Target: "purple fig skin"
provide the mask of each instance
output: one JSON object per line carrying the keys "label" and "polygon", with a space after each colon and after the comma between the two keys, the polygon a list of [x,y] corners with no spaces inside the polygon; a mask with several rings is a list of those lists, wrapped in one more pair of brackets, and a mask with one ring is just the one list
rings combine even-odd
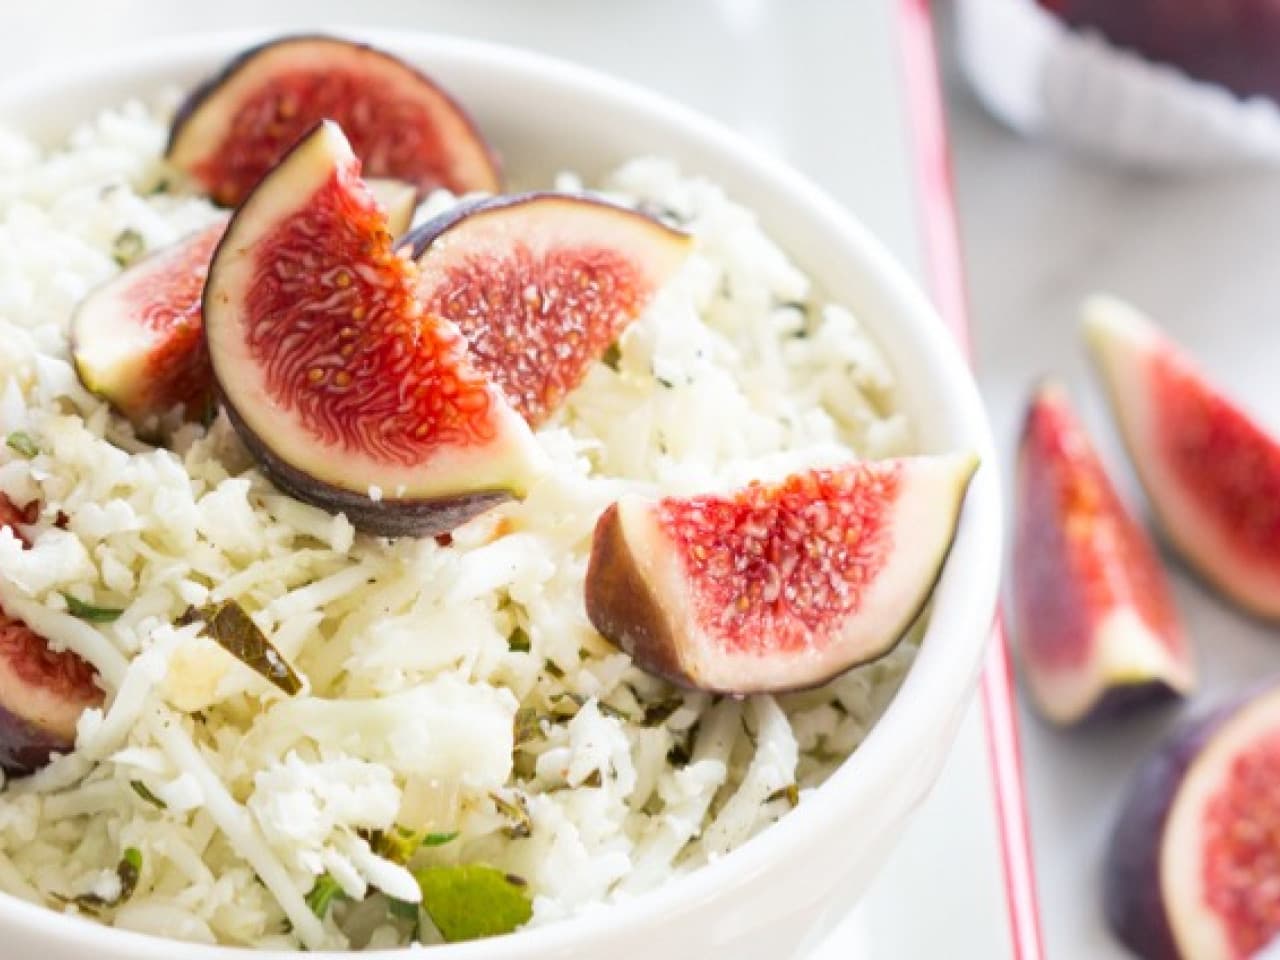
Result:
{"label": "purple fig skin", "polygon": [[1175,942],[1160,884],[1160,859],[1167,819],[1185,775],[1225,721],[1252,698],[1245,697],[1190,722],[1171,736],[1139,768],[1112,834],[1104,867],[1103,904],[1108,923],[1117,938],[1144,960],[1185,960]]}
{"label": "purple fig skin", "polygon": [[284,462],[249,428],[232,403],[223,395],[222,404],[237,433],[264,472],[279,488],[293,496],[334,513],[343,513],[357,530],[377,536],[388,537],[425,537],[448,533],[484,512],[513,499],[513,494],[506,490],[478,491],[456,496],[413,500],[405,499],[374,501],[368,497],[330,485]]}
{"label": "purple fig skin", "polygon": [[397,242],[397,248],[408,249],[413,260],[420,260],[436,238],[461,221],[479,212],[516,206],[542,199],[566,200],[597,207],[605,211],[649,219],[673,232],[677,231],[647,214],[594,197],[545,191],[531,191],[524,193],[481,198],[465,201],[415,227]]}
{"label": "purple fig skin", "polygon": [[1108,729],[1116,723],[1126,721],[1134,714],[1147,709],[1171,705],[1183,699],[1184,695],[1164,682],[1157,680],[1150,680],[1142,683],[1111,687],[1100,697],[1087,714],[1074,724],[1072,729],[1087,730]]}
{"label": "purple fig skin", "polygon": [[10,778],[28,775],[47,765],[54,754],[68,754],[75,745],[52,732],[28,721],[0,705],[0,767]]}

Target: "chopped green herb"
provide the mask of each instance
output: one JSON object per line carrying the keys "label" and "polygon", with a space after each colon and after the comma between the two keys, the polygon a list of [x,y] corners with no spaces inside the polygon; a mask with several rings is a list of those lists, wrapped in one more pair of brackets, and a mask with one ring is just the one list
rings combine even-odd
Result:
{"label": "chopped green herb", "polygon": [[521,794],[515,793],[515,801],[510,801],[492,791],[489,795],[502,815],[508,819],[509,825],[503,830],[508,836],[515,839],[528,837],[532,835],[532,819],[525,800]]}
{"label": "chopped green herb", "polygon": [[456,839],[461,834],[457,831],[443,833],[429,833],[424,836],[422,840],[422,846],[429,847],[435,847],[442,846]]}
{"label": "chopped green herb", "polygon": [[527,653],[531,651],[531,640],[529,634],[523,627],[516,626],[510,634],[508,638],[509,648],[511,652]]}
{"label": "chopped green herb", "polygon": [[143,236],[137,231],[131,228],[125,228],[114,238],[112,245],[112,257],[119,266],[123,268],[129,266],[142,256],[145,251],[145,242]]}
{"label": "chopped green herb", "polygon": [[130,785],[134,792],[143,800],[161,809],[167,809],[167,804],[159,798],[141,781],[133,780]]}
{"label": "chopped green herb", "polygon": [[792,784],[775,792],[766,798],[766,803],[785,799],[793,809],[799,804],[799,789],[797,784]]}
{"label": "chopped green herb", "polygon": [[116,907],[125,902],[132,896],[139,880],[143,861],[141,852],[137,848],[129,847],[124,852],[116,868],[116,874],[120,884],[119,894],[114,899],[107,899],[91,892],[75,897],[54,896],[63,903],[71,903],[88,912],[95,913],[104,908]]}
{"label": "chopped green herb", "polygon": [[[590,698],[578,693],[568,692],[561,692],[553,695],[549,698],[552,704],[559,705],[567,700],[575,705],[577,709],[581,709],[587,703]],[[616,718],[625,722],[632,722],[633,718],[626,712],[604,701],[597,701],[597,708],[602,715]]]}
{"label": "chopped green herb", "polygon": [[340,885],[330,874],[326,872],[318,877],[314,885],[305,898],[307,905],[318,918],[323,919],[327,914],[334,900],[345,895]]}
{"label": "chopped green herb", "polygon": [[515,931],[532,918],[532,905],[523,880],[483,864],[455,866],[431,866],[416,872],[415,876],[423,895],[423,907],[446,942],[459,942],[506,934]]}
{"label": "chopped green herb", "polygon": [[547,659],[544,664],[544,668],[548,674],[557,679],[563,679],[565,675],[564,670],[552,660]]}
{"label": "chopped green herb", "polygon": [[646,705],[643,718],[643,725],[649,727],[659,726],[672,716],[684,703],[683,698],[676,696],[672,696],[656,703]]}
{"label": "chopped green herb", "polygon": [[680,768],[687,766],[691,759],[691,755],[687,747],[681,743],[677,743],[668,751],[667,760],[672,766]]}
{"label": "chopped green herb", "polygon": [[302,688],[302,682],[292,667],[272,644],[243,607],[233,599],[220,604],[207,606],[199,609],[191,608],[178,620],[180,625],[202,622],[208,635],[239,660],[289,695],[297,694]]}
{"label": "chopped green herb", "polygon": [[27,433],[23,431],[14,431],[7,436],[6,445],[12,450],[27,459],[31,459],[39,454],[39,447],[35,440]]}
{"label": "chopped green herb", "polygon": [[542,733],[536,710],[529,707],[521,707],[516,712],[514,719],[514,744],[518,747],[538,737]]}
{"label": "chopped green herb", "polygon": [[606,350],[602,357],[602,362],[612,370],[618,371],[620,367],[621,357],[621,352],[617,342],[613,342]]}
{"label": "chopped green herb", "polygon": [[73,617],[92,623],[110,623],[118,620],[124,611],[118,608],[99,607],[80,600],[68,592],[61,592],[68,606],[68,611]]}
{"label": "chopped green herb", "polygon": [[655,375],[655,380],[663,387],[667,389],[674,389],[675,385],[674,382],[659,376]]}
{"label": "chopped green herb", "polygon": [[407,864],[420,847],[435,847],[444,845],[459,836],[459,832],[441,833],[432,833],[424,831],[416,831],[397,825],[388,831],[375,831],[369,838],[370,844],[375,853],[384,858],[402,865]]}

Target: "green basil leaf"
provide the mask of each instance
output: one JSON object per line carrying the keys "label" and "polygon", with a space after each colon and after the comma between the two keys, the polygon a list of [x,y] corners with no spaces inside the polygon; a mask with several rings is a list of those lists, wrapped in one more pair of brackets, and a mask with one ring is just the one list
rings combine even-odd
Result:
{"label": "green basil leaf", "polygon": [[446,942],[459,942],[512,933],[532,918],[532,906],[525,881],[492,867],[481,865],[433,866],[417,871],[415,875],[423,895],[423,907]]}

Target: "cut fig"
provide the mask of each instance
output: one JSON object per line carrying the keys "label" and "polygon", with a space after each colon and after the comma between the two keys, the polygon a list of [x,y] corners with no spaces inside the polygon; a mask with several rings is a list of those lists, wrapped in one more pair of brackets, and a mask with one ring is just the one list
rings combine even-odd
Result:
{"label": "cut fig", "polygon": [[867,462],[797,474],[775,484],[756,483],[732,494],[651,500],[629,495],[608,508],[597,523],[586,581],[586,611],[597,630],[632,656],[640,667],[682,686],[730,694],[786,691],[814,686],[891,651],[926,605],[954,537],[963,499],[978,460],[965,453]]}
{"label": "cut fig", "polygon": [[1188,562],[1226,595],[1257,616],[1280,619],[1280,443],[1204,377],[1191,360],[1150,321],[1128,305],[1099,297],[1085,307],[1085,329],[1129,454],[1169,541]]}
{"label": "cut fig", "polygon": [[399,180],[383,178],[369,178],[366,183],[386,216],[388,233],[397,238],[404,236],[410,230],[418,199],[417,189],[411,184]]}
{"label": "cut fig", "polygon": [[362,44],[325,36],[298,36],[278,39],[247,50],[189,96],[175,118],[166,155],[172,164],[192,177],[220,205],[236,207],[276,163],[321,119],[330,119],[342,125],[368,175],[410,182],[420,193],[443,186],[455,193],[499,191],[500,177],[495,156],[462,108],[432,80],[392,55]]}
{"label": "cut fig", "polygon": [[188,419],[204,418],[212,403],[212,377],[202,334],[201,297],[212,254],[227,226],[223,220],[133,264],[87,297],[76,310],[71,328],[72,355],[80,378],[88,389],[104,398],[139,427],[180,405]]}
{"label": "cut fig", "polygon": [[[42,638],[19,620],[8,615],[0,607],[0,769],[12,777],[32,772],[48,762],[52,753],[68,753],[74,746],[77,722],[84,709],[102,705],[104,692],[96,685],[96,674],[88,663],[70,651],[54,652]],[[10,526],[25,544],[26,540],[16,526],[17,522],[30,522],[29,511],[20,510],[6,497],[0,494],[0,526]]]}
{"label": "cut fig", "polygon": [[468,359],[466,340],[452,323],[425,313],[416,298],[417,270],[410,258],[394,252],[381,210],[359,176],[360,165],[337,124],[324,120],[275,168],[237,211],[213,259],[203,301],[206,337],[215,376],[232,423],[267,474],[283,489],[308,502],[346,515],[361,530],[387,536],[439,534],[502,501],[522,495],[540,466],[540,453],[527,425]]}
{"label": "cut fig", "polygon": [[1019,653],[1033,698],[1044,716],[1065,726],[1141,701],[1188,693],[1194,685],[1194,666],[1159,558],[1150,540],[1119,499],[1083,427],[1072,410],[1062,387],[1049,383],[1037,391],[1028,410],[1021,441],[1017,481],[1017,510],[1013,591]]}
{"label": "cut fig", "polygon": [[1280,781],[1280,686],[1273,685],[1259,694],[1220,709],[1180,730],[1140,767],[1113,832],[1104,874],[1105,911],[1112,929],[1122,942],[1146,960],[1242,960],[1254,956],[1280,933],[1280,806],[1276,802],[1276,788]]}
{"label": "cut fig", "polygon": [[577,196],[543,193],[481,201],[444,214],[414,230],[403,242],[412,249],[421,270],[420,298],[428,312],[454,321],[470,341],[473,362],[500,386],[511,403],[534,427],[546,419],[649,303],[655,293],[684,261],[692,246],[691,237],[641,213],[597,200]]}

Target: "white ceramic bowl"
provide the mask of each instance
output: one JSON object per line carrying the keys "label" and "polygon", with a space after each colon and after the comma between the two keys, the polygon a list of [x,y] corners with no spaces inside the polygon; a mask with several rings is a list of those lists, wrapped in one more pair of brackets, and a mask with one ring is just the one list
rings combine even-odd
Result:
{"label": "white ceramic bowl", "polygon": [[[440,80],[468,107],[504,157],[508,171],[519,183],[547,183],[556,171],[573,168],[591,180],[633,155],[658,154],[673,157],[688,171],[708,175],[756,210],[767,229],[832,299],[852,307],[882,346],[901,379],[903,402],[925,451],[977,450],[984,462],[969,491],[959,532],[936,593],[932,618],[920,655],[887,712],[862,745],[827,782],[780,822],[725,858],[634,900],[575,919],[499,939],[433,948],[432,960],[565,960],[587,957],[633,960],[721,957],[770,960],[800,955],[845,914],[881,866],[908,818],[935,780],[974,689],[994,611],[1002,536],[997,473],[986,417],[965,362],[925,296],[872,236],[831,198],[748,142],[674,103],[592,71],[514,49],[445,37],[342,29],[398,54]],[[0,118],[52,143],[98,110],[169,84],[191,85],[259,37],[239,34],[192,37],[114,54],[109,59],[52,70],[0,87]],[[106,928],[0,895],[1,955],[61,960],[91,956],[102,960],[225,960],[238,955],[224,948],[189,946]]]}

